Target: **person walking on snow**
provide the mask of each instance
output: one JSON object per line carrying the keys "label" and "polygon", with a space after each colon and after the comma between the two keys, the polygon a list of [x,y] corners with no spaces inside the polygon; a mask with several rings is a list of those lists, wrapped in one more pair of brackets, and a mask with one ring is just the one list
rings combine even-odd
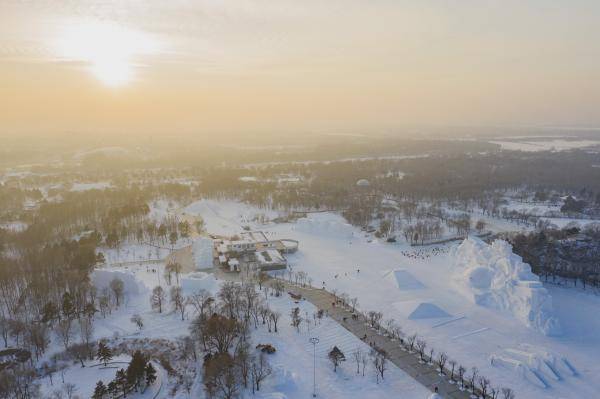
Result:
{"label": "person walking on snow", "polygon": [[438,393],[438,389],[437,385],[434,389],[434,393],[432,393],[429,397],[429,399],[442,399],[442,398]]}

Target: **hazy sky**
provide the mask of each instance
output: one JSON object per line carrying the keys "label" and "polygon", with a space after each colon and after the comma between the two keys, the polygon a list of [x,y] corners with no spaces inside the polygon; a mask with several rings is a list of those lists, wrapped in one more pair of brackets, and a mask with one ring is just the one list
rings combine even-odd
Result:
{"label": "hazy sky", "polygon": [[203,134],[224,130],[300,130],[323,131],[353,128],[377,131],[408,125],[473,125],[518,126],[563,125],[600,126],[600,0],[232,0],[228,1],[136,0],[64,0],[28,1],[0,0],[0,130],[34,132],[116,130],[125,132],[188,131]]}

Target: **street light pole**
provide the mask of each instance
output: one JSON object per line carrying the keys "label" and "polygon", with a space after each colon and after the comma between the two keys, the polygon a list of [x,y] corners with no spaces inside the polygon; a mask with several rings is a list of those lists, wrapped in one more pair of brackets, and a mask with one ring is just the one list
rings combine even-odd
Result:
{"label": "street light pole", "polygon": [[309,342],[313,344],[313,397],[316,397],[316,350],[316,346],[319,342],[319,338],[315,337],[310,337]]}

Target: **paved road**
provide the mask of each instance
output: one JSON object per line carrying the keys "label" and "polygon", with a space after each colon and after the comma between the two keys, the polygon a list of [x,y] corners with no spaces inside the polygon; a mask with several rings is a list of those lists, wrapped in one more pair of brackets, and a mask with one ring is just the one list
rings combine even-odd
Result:
{"label": "paved road", "polygon": [[[401,348],[398,342],[393,341],[371,329],[366,327],[366,319],[359,315],[359,319],[353,320],[351,312],[339,306],[331,306],[336,298],[326,290],[300,287],[281,279],[285,283],[286,291],[300,294],[319,309],[327,310],[328,315],[357,337],[363,340],[365,333],[367,337],[365,341],[387,352],[389,361],[405,372],[433,392],[434,388],[438,386],[439,394],[442,398],[453,399],[470,399],[470,393],[459,390],[457,385],[448,383],[446,379],[439,376],[436,368],[419,362],[418,355],[409,353]],[[240,281],[239,273],[228,273],[217,270],[216,273],[219,278],[232,281]]]}

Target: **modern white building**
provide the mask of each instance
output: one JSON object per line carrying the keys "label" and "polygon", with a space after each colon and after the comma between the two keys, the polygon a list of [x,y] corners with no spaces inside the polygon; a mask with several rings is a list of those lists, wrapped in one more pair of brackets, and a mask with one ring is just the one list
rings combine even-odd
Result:
{"label": "modern white building", "polygon": [[[222,265],[228,265],[230,271],[238,271],[241,266],[248,267],[252,269],[271,270],[285,269],[287,266],[287,260],[284,255],[285,254],[296,252],[299,245],[298,241],[289,239],[269,239],[265,233],[260,231],[245,231],[231,239],[222,241],[217,247],[219,262]],[[235,261],[232,266],[232,261]]]}

